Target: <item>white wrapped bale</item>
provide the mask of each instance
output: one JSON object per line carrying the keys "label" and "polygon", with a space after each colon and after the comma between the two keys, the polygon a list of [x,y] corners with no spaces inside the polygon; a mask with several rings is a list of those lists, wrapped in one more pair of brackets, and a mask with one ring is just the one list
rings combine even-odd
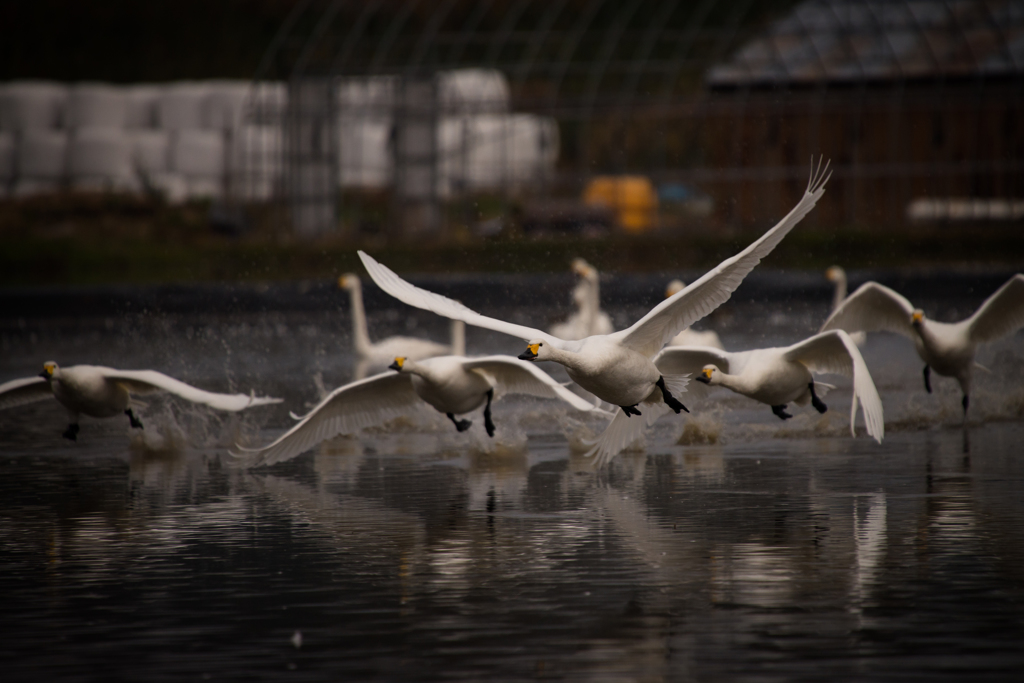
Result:
{"label": "white wrapped bale", "polygon": [[509,110],[510,92],[507,80],[501,72],[493,69],[463,69],[439,73],[439,99],[442,112],[448,115],[494,113],[503,113]]}
{"label": "white wrapped bale", "polygon": [[444,196],[463,190],[478,190],[525,186],[539,182],[553,172],[558,152],[558,128],[554,120],[530,114],[517,114],[505,115],[485,114],[476,116],[448,117],[441,121],[438,130],[438,147],[440,155],[440,165],[438,174],[439,192]]}
{"label": "white wrapped bale", "polygon": [[209,89],[205,83],[182,82],[165,86],[159,96],[157,103],[157,126],[167,131],[198,130],[204,127],[206,99]]}
{"label": "white wrapped bale", "polygon": [[16,196],[24,196],[41,193],[54,192],[62,188],[66,177],[66,160],[68,137],[64,131],[33,129],[29,129],[22,132],[17,142],[16,157],[17,180],[13,190]]}
{"label": "white wrapped bale", "polygon": [[223,133],[215,131],[184,129],[174,135],[170,148],[170,169],[185,176],[220,177],[224,171],[225,150]]}
{"label": "white wrapped bale", "polygon": [[137,173],[144,179],[150,178],[157,174],[166,173],[169,169],[169,159],[170,133],[162,130],[135,130],[130,133],[132,144],[132,163]]}
{"label": "white wrapped bale", "polygon": [[205,102],[204,120],[205,128],[218,131],[237,128],[244,119],[245,110],[250,98],[250,83],[246,81],[212,81],[207,83],[209,88]]}
{"label": "white wrapped bale", "polygon": [[245,113],[245,122],[257,125],[281,125],[288,100],[288,92],[286,84],[279,82],[261,82],[252,84],[252,89]]}
{"label": "white wrapped bale", "polygon": [[67,127],[71,129],[82,128],[124,128],[127,120],[128,105],[126,93],[123,89],[108,84],[96,83],[82,83],[71,86],[67,104]]}
{"label": "white wrapped bale", "polygon": [[177,132],[173,138],[170,148],[170,170],[179,174],[186,180],[188,197],[212,197],[219,196],[224,185],[225,161],[225,149],[223,133],[216,131],[186,129]]}
{"label": "white wrapped bale", "polygon": [[58,129],[64,126],[64,110],[67,102],[68,88],[62,84],[43,81],[16,81],[10,83],[0,91],[0,130],[15,131]]}
{"label": "white wrapped bale", "polygon": [[278,126],[262,125],[244,125],[232,132],[231,141],[231,150],[229,171],[231,186],[239,196],[255,200],[269,199],[280,182],[283,170],[283,146],[282,131]]}
{"label": "white wrapped bale", "polygon": [[341,120],[339,139],[339,156],[340,168],[339,179],[341,187],[370,189],[387,187],[392,181],[394,173],[391,149],[391,133],[392,125],[390,119],[353,118]]}
{"label": "white wrapped bale", "polygon": [[72,188],[78,190],[101,191],[137,191],[140,187],[132,164],[132,142],[124,130],[104,127],[78,128],[70,139],[68,154],[68,170]]}
{"label": "white wrapped bale", "polygon": [[339,114],[342,119],[354,118],[390,118],[396,105],[397,85],[397,78],[393,76],[373,76],[375,77],[346,79],[338,89],[338,96]]}
{"label": "white wrapped bale", "polygon": [[158,119],[157,109],[159,100],[163,90],[163,86],[149,85],[135,85],[125,89],[126,112],[125,121],[125,126],[130,129],[153,129],[157,127]]}

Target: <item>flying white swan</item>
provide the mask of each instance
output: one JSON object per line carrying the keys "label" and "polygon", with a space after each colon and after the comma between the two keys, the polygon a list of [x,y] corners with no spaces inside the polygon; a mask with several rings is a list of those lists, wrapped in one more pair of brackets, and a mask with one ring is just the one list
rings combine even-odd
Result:
{"label": "flying white swan", "polygon": [[340,288],[349,291],[352,321],[353,341],[357,362],[354,375],[357,380],[366,376],[368,369],[374,366],[384,366],[396,357],[401,356],[415,360],[451,354],[462,356],[465,352],[465,329],[462,321],[451,321],[451,344],[447,345],[425,339],[402,336],[392,336],[375,343],[370,342],[360,280],[357,275],[349,273],[339,277],[338,284]]}
{"label": "flying white swan", "polygon": [[238,455],[244,456],[248,466],[273,464],[293,457],[338,434],[348,433],[395,418],[425,402],[448,417],[460,433],[471,426],[471,421],[457,418],[484,405],[484,424],[488,435],[493,437],[495,428],[491,416],[491,403],[505,394],[525,394],[546,398],[560,398],[578,410],[604,412],[564,387],[532,364],[507,356],[474,357],[444,356],[415,361],[398,356],[390,367],[394,372],[387,372],[354,382],[334,390],[285,434],[267,446],[257,449],[238,448]]}
{"label": "flying white swan", "polygon": [[[832,301],[831,313],[835,312],[847,297],[848,287],[848,282],[846,273],[844,269],[836,264],[827,269],[825,274],[828,281],[834,283],[833,302]],[[863,347],[866,342],[866,333],[862,331],[858,331],[850,334],[850,336],[859,347]]]}
{"label": "flying white swan", "polygon": [[12,380],[0,385],[0,410],[54,397],[67,409],[70,423],[62,436],[75,441],[80,428],[78,423],[80,414],[98,418],[112,417],[121,414],[127,415],[133,428],[143,428],[142,424],[131,408],[131,395],[162,391],[171,393],[189,401],[206,405],[219,410],[235,412],[254,406],[279,403],[281,399],[241,394],[224,394],[207,392],[153,370],[119,370],[102,366],[80,365],[61,368],[54,362],[48,360],[39,376]]}
{"label": "flying white swan", "polygon": [[[527,350],[518,357],[525,360],[552,360],[565,366],[570,378],[598,398],[621,408],[589,453],[603,463],[641,436],[645,427],[670,409],[678,413],[686,408],[672,394],[684,390],[688,379],[681,377],[664,377],[652,360],[669,339],[725,302],[746,276],[814,206],[823,194],[828,177],[828,165],[819,163],[817,170],[812,169],[808,187],[798,204],[775,226],[743,251],[725,261],[677,294],[663,301],[629,328],[607,335],[597,335],[574,341],[563,340],[537,329],[484,316],[453,300],[412,285],[362,251],[358,252],[370,275],[381,288],[405,303],[474,325],[528,340]],[[631,415],[642,416],[642,420],[629,420]]]}
{"label": "flying white swan", "polygon": [[598,334],[609,334],[615,330],[609,315],[600,309],[599,275],[597,270],[580,257],[572,261],[572,269],[580,279],[573,291],[573,300],[577,310],[566,321],[553,325],[550,330],[552,335],[567,340],[575,340]]}
{"label": "flying white swan", "polygon": [[853,396],[850,419],[850,428],[853,435],[858,401],[862,407],[868,433],[880,443],[884,435],[882,404],[866,365],[856,345],[845,332],[837,330],[819,334],[787,347],[758,349],[739,352],[728,352],[708,347],[666,347],[654,360],[655,365],[665,374],[694,373],[697,381],[710,386],[721,386],[770,406],[773,413],[783,420],[793,417],[785,410],[790,401],[805,406],[809,401],[820,414],[826,412],[827,407],[817,394],[812,372],[842,374],[853,379]]}
{"label": "flying white swan", "polygon": [[993,341],[1024,326],[1024,274],[1016,274],[987,299],[971,317],[955,323],[944,323],[927,319],[922,310],[914,307],[906,298],[889,288],[875,282],[867,282],[845,300],[823,325],[822,330],[841,329],[848,331],[888,331],[901,334],[913,340],[918,354],[925,363],[923,371],[925,388],[931,394],[930,371],[958,379],[963,395],[962,403],[965,419],[967,414],[975,352],[978,344]]}
{"label": "flying white swan", "polygon": [[[669,346],[703,346],[721,349],[725,348],[716,332],[712,330],[703,331],[686,328],[669,341]],[[674,279],[667,284],[665,297],[668,298],[683,290],[687,286],[682,280]]]}

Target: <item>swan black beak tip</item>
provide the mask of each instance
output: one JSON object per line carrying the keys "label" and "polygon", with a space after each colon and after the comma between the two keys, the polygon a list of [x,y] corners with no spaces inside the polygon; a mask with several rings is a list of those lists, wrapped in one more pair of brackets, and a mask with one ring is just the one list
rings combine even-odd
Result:
{"label": "swan black beak tip", "polygon": [[534,353],[529,349],[518,355],[518,359],[522,360],[531,361],[537,359],[537,354]]}
{"label": "swan black beak tip", "polygon": [[397,362],[397,361],[392,363],[392,364],[388,366],[388,369],[396,371],[400,371],[402,369],[401,368]]}
{"label": "swan black beak tip", "polygon": [[696,381],[706,384],[710,384],[710,379],[702,375],[695,378]]}

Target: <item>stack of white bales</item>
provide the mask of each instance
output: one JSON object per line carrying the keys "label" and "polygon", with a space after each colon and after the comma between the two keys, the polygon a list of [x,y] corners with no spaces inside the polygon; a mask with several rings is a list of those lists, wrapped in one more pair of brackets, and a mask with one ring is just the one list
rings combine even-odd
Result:
{"label": "stack of white bales", "polygon": [[[191,198],[218,197],[228,188],[259,199],[270,196],[280,175],[282,151],[279,112],[284,109],[285,90],[281,84],[264,84],[258,91],[266,121],[252,120],[253,94],[248,81],[181,82],[164,85],[147,84],[123,87],[100,83],[61,84],[37,81],[23,81],[0,85],[0,196],[10,193],[20,196],[66,188],[91,191],[157,191],[175,202]],[[260,181],[245,188],[240,182],[242,167],[251,168],[253,158],[260,161]]]}
{"label": "stack of white bales", "polygon": [[0,86],[0,194],[21,196],[60,189],[65,181],[68,137],[63,125],[68,94],[68,88],[61,84],[42,81],[19,81]]}

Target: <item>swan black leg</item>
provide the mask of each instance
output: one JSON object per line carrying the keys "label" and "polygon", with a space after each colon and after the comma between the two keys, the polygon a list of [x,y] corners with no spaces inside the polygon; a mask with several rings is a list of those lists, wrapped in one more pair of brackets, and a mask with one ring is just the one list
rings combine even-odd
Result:
{"label": "swan black leg", "polygon": [[814,385],[814,381],[809,384],[810,395],[811,393],[811,401],[813,406],[818,412],[822,414],[826,412],[828,408],[826,404],[818,398],[815,392]]}
{"label": "swan black leg", "polygon": [[80,429],[79,425],[76,423],[70,423],[67,428],[62,434],[63,438],[65,438],[73,441],[77,441],[77,435]]}
{"label": "swan black leg", "polygon": [[139,419],[134,415],[133,411],[130,408],[126,410],[125,409],[124,414],[129,417],[130,421],[130,426],[133,428],[143,429],[143,425]]}
{"label": "swan black leg", "polygon": [[493,389],[489,389],[487,393],[487,402],[484,410],[485,428],[488,436],[493,438],[495,431],[495,426],[492,420],[491,413],[491,404],[494,393]]}
{"label": "swan black leg", "polygon": [[468,420],[456,420],[455,416],[451,413],[446,413],[447,417],[451,420],[456,427],[457,431],[461,432],[465,431],[470,428],[472,422]]}
{"label": "swan black leg", "polygon": [[786,404],[772,406],[772,412],[780,418],[784,420],[789,419],[793,417],[792,415],[786,412]]}
{"label": "swan black leg", "polygon": [[930,367],[927,365],[925,365],[923,371],[924,382],[927,393],[933,393],[930,385]]}
{"label": "swan black leg", "polygon": [[660,376],[656,384],[661,390],[664,402],[678,414],[682,411],[689,413],[690,411],[677,399],[669,392],[665,384],[663,377]]}
{"label": "swan black leg", "polygon": [[637,404],[632,406],[620,406],[624,413],[629,417],[633,415],[641,416],[642,414],[637,408]]}
{"label": "swan black leg", "polygon": [[969,403],[969,396],[965,393],[962,400],[963,411],[965,418],[968,411]]}

